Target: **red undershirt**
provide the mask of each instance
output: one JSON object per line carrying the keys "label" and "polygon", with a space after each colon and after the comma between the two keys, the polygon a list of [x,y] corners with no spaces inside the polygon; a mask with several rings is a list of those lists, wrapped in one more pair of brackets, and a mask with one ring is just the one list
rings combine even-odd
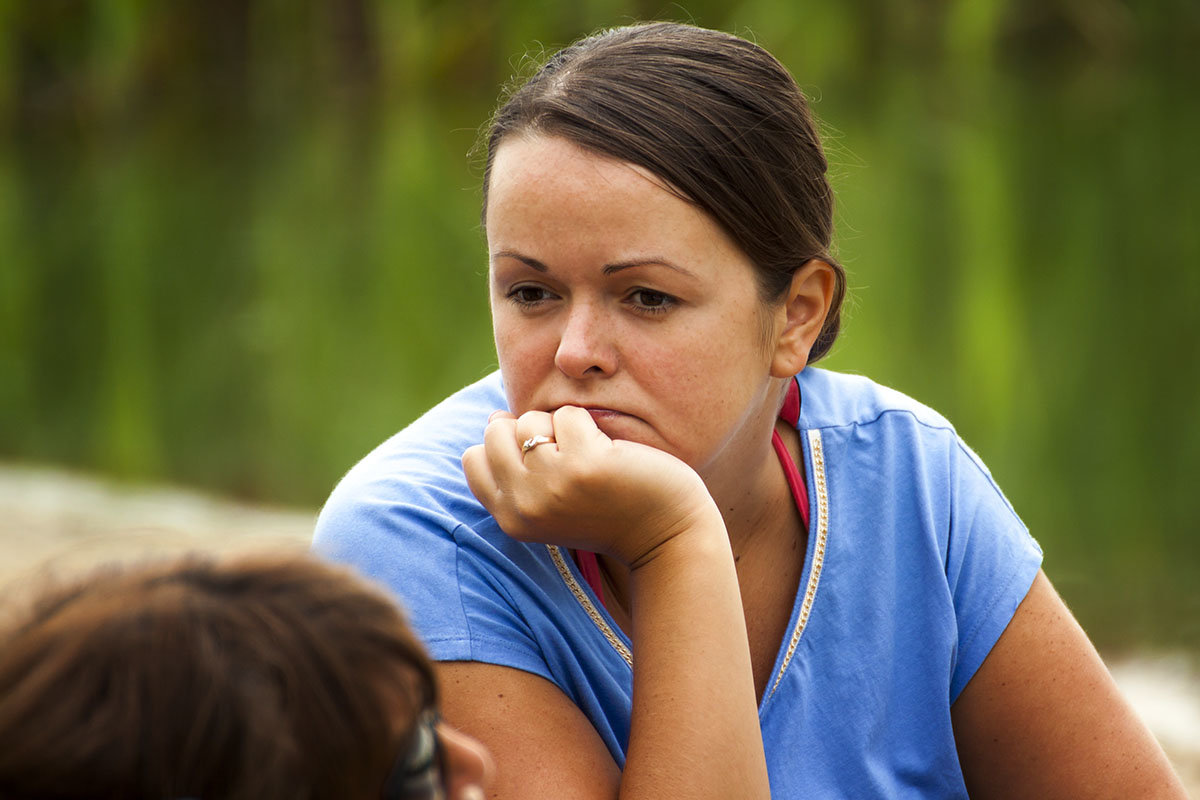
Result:
{"label": "red undershirt", "polygon": [[[801,472],[792,459],[782,438],[776,430],[772,432],[772,444],[783,470],[804,527],[808,529],[810,516],[808,497]],[[584,578],[603,606],[604,594],[598,561],[594,553],[580,550],[572,551],[572,555]],[[794,379],[789,382],[784,403],[779,416],[784,421],[794,427],[798,424],[800,409],[800,397],[797,383]]]}

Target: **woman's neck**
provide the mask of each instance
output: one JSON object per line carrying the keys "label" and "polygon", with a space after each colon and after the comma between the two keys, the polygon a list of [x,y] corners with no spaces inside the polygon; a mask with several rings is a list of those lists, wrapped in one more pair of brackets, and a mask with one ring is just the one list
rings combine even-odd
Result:
{"label": "woman's neck", "polygon": [[[771,555],[800,547],[801,559],[806,535],[783,470],[768,435],[761,451],[725,472],[731,478],[724,482],[707,477],[706,483],[723,516],[744,595],[760,579],[749,574],[759,572],[749,564],[769,563]],[[629,570],[611,557],[599,556],[607,606],[616,622],[628,632],[629,628]],[[798,431],[786,423],[778,420],[775,426],[794,462],[803,470],[803,462]],[[753,550],[767,558],[742,560],[743,554]]]}

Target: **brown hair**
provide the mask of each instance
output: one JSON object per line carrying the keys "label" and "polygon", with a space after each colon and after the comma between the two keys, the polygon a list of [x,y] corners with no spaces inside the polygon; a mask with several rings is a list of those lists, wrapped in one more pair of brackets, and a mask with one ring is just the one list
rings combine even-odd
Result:
{"label": "brown hair", "polygon": [[411,719],[436,701],[432,666],[393,602],[348,572],[305,557],[241,557],[225,562],[197,559],[105,571],[68,586],[44,591],[34,607],[0,637],[0,797],[33,800],[88,798],[242,800],[327,799],[377,796],[398,751],[395,714]]}
{"label": "brown hair", "polygon": [[674,23],[650,23],[608,30],[579,41],[554,55],[501,105],[490,123],[483,188],[483,221],[486,226],[488,184],[497,147],[510,134],[535,133],[562,137],[588,150],[643,167],[664,180],[681,197],[696,204],[718,222],[757,267],[761,294],[766,303],[779,300],[796,270],[813,258],[833,265],[837,281],[834,299],[808,360],[812,362],[827,353],[838,334],[845,283],[844,269],[832,258],[833,193],[826,177],[827,164],[807,102],[790,73],[764,48],[731,34]]}

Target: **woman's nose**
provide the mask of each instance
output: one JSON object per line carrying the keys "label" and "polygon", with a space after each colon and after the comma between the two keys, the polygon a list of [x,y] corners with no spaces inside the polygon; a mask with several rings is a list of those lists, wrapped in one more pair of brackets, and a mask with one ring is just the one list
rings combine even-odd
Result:
{"label": "woman's nose", "polygon": [[555,365],[566,376],[575,379],[613,374],[617,364],[616,352],[613,346],[611,325],[606,322],[592,303],[579,303],[569,308],[555,356]]}
{"label": "woman's nose", "polygon": [[438,736],[443,750],[445,771],[444,778],[447,800],[485,800],[484,790],[491,779],[494,769],[490,755],[480,742],[444,723],[439,723]]}

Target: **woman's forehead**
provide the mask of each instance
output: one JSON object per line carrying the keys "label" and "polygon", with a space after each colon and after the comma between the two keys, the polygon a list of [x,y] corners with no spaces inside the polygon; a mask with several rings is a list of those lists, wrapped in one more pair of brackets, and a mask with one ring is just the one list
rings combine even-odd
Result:
{"label": "woman's forehead", "polygon": [[664,193],[677,198],[680,194],[668,186],[664,180],[642,166],[585,148],[564,137],[538,134],[528,134],[506,138],[497,148],[490,177],[489,200],[494,203],[497,193],[517,187],[566,189],[571,188],[595,192],[607,190],[626,193]]}

